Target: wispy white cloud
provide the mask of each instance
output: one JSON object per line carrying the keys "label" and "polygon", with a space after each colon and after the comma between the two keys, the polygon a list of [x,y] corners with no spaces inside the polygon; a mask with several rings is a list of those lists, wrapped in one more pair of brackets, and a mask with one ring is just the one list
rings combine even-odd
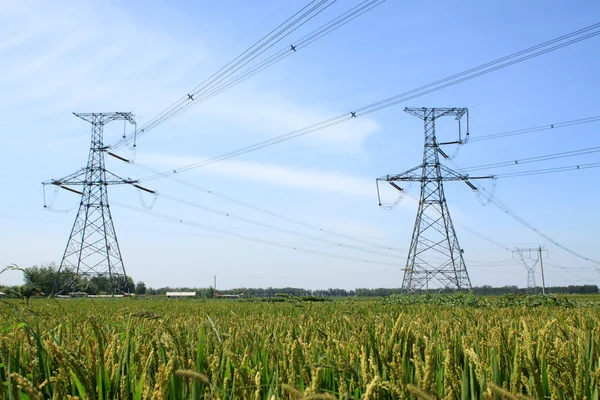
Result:
{"label": "wispy white cloud", "polygon": [[[29,119],[58,118],[59,131],[64,133],[64,121],[72,111],[89,111],[130,110],[142,117],[142,124],[211,73],[206,68],[206,60],[216,56],[203,46],[202,38],[177,38],[143,23],[114,4],[90,2],[76,3],[60,1],[48,3],[25,0],[4,5],[0,18],[0,91],[0,109],[27,114]],[[338,115],[344,110],[332,110],[317,103],[303,104],[289,94],[269,89],[253,87],[249,81],[179,117],[176,123],[168,122],[171,136],[197,137],[200,121],[205,132],[226,130],[233,138],[253,137],[260,139],[282,134]],[[349,154],[362,153],[366,139],[381,128],[373,119],[360,118],[296,139],[296,143],[330,152]]]}
{"label": "wispy white cloud", "polygon": [[[374,183],[372,178],[348,175],[343,173],[304,168],[290,167],[273,164],[226,160],[199,168],[190,173],[195,173],[225,176],[248,181],[252,181],[276,186],[331,193],[373,197]],[[143,158],[144,164],[148,164],[148,159],[156,168],[169,168],[173,166],[181,166],[196,163],[204,160],[205,158],[178,156],[163,154],[145,154]]]}
{"label": "wispy white cloud", "polygon": [[[0,91],[11,96],[0,96],[0,105],[4,108],[19,109],[39,102],[45,106],[35,116],[42,117],[78,107],[93,107],[98,110],[122,108],[126,110],[135,108],[140,113],[157,111],[165,106],[164,99],[166,95],[176,97],[171,85],[200,64],[206,55],[200,40],[191,38],[182,41],[146,26],[139,25],[137,21],[114,4],[87,2],[34,2],[26,1],[3,4],[0,22]],[[196,50],[189,54],[190,46]]]}
{"label": "wispy white cloud", "polygon": [[[208,117],[217,117],[263,138],[284,134],[331,118],[340,114],[344,111],[334,110],[314,104],[306,105],[291,101],[285,96],[275,91],[263,92],[252,91],[251,102],[246,101],[249,96],[228,96],[226,102],[219,100],[213,101],[202,106],[201,114]],[[362,152],[364,143],[367,138],[381,129],[380,125],[374,120],[369,118],[359,118],[351,121],[313,132],[296,140],[306,145],[324,148],[329,152],[350,153],[354,154]]]}

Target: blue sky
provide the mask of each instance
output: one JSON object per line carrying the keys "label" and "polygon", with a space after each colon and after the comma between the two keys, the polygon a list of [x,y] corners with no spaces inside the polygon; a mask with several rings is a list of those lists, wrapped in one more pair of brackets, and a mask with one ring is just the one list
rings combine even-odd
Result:
{"label": "blue sky", "polygon": [[[120,205],[142,208],[133,187],[111,187],[108,195],[127,273],[151,286],[210,286],[216,273],[219,288],[286,286],[313,288],[400,287],[417,206],[409,196],[393,211],[378,208],[374,178],[403,171],[421,163],[423,141],[422,122],[402,111],[405,106],[444,106],[469,107],[472,137],[600,115],[599,99],[600,39],[596,37],[490,74],[330,128],[251,153],[177,175],[178,179],[322,228],[397,249],[388,255],[345,249],[215,215],[159,197],[151,211],[189,222],[305,249],[372,261],[367,263],[303,253],[259,243],[181,223],[170,222]],[[86,164],[89,146],[90,125],[74,117],[71,112],[133,111],[141,125],[185,94],[303,6],[306,1],[148,2],[3,2],[0,17],[0,180],[3,189],[0,201],[0,265],[15,263],[22,267],[54,261],[59,264],[75,215],[78,196],[62,190],[52,207],[65,213],[43,210],[42,181],[68,175]],[[411,3],[390,0],[290,57],[198,107],[154,129],[140,139],[134,166],[107,157],[108,170],[133,179],[150,175],[142,167],[169,170],[292,131],[453,74],[598,22],[600,4],[594,1],[502,2],[458,1]],[[473,285],[527,285],[527,270],[509,252],[471,233],[471,229],[509,248],[546,246],[546,284],[551,285],[599,283],[598,266],[570,255],[490,205],[484,207],[465,184],[449,182],[444,188]],[[529,223],[564,246],[598,261],[598,169],[497,180],[495,195]],[[453,161],[464,167],[599,146],[598,122],[561,129],[466,144]],[[340,243],[362,245],[261,213],[167,179],[158,179],[144,184],[161,193],[258,221]],[[359,2],[339,0],[289,39],[298,38]],[[596,153],[583,156],[486,172],[511,172],[598,161]],[[105,143],[115,142],[122,133],[122,123],[106,126]],[[438,137],[451,139],[455,128],[451,123],[439,125]],[[0,274],[0,284],[20,283],[20,273]],[[393,201],[394,191],[385,191],[386,200]],[[118,154],[131,158],[131,150],[123,149]],[[418,186],[412,185],[411,193],[418,197]]]}

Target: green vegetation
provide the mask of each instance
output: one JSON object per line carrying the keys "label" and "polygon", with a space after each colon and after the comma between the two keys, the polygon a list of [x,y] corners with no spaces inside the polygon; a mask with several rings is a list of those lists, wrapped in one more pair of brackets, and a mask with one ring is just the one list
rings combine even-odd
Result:
{"label": "green vegetation", "polygon": [[[11,297],[24,298],[49,296],[52,292],[55,283],[60,287],[70,287],[69,291],[78,292],[85,292],[92,295],[103,294],[113,294],[113,289],[108,276],[96,276],[89,278],[77,275],[73,269],[68,268],[62,269],[60,277],[58,273],[58,266],[53,263],[36,266],[21,268],[16,265],[11,265],[4,268],[0,274],[8,270],[15,270],[22,271],[24,284],[19,286],[1,288]],[[136,285],[131,277],[113,277],[113,285],[118,288],[118,294],[127,293],[131,293],[144,294],[147,290],[144,282],[138,282]]]}
{"label": "green vegetation", "polygon": [[575,300],[566,303],[556,299],[543,300],[539,297],[489,301],[467,295],[452,296],[406,297],[397,296],[380,300],[343,300],[316,302],[291,296],[280,296],[283,302],[219,300],[81,299],[65,300],[36,299],[27,304],[20,301],[0,301],[0,377],[0,399],[80,398],[85,399],[293,399],[297,398],[382,399],[436,398],[457,399],[523,398],[598,399],[600,380],[600,315],[598,303]]}

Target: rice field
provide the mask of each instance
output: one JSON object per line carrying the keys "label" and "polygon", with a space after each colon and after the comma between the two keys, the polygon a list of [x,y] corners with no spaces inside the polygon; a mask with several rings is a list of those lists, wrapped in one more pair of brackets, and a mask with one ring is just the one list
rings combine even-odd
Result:
{"label": "rice field", "polygon": [[346,300],[327,302],[306,302],[290,299],[284,302],[262,302],[215,300],[84,299],[60,300],[0,301],[0,399],[424,399],[598,399],[600,380],[600,309],[595,302],[543,302],[537,306],[471,301],[410,302],[394,298],[368,301]]}

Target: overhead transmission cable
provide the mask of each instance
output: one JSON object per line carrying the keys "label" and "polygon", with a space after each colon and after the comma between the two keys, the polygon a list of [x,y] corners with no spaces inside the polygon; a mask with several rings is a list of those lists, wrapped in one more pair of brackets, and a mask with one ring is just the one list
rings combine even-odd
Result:
{"label": "overhead transmission cable", "polygon": [[219,94],[233,87],[278,62],[288,57],[326,35],[336,30],[386,1],[387,0],[366,0],[346,12],[318,28],[292,44],[288,47],[285,47],[273,55],[244,71],[237,73],[237,71],[255,58],[250,60],[246,63],[217,81],[211,86],[195,97],[193,102],[188,102],[178,110],[163,120],[161,123],[171,119],[187,111],[204,103]]}
{"label": "overhead transmission cable", "polygon": [[550,168],[534,170],[530,170],[518,172],[498,174],[494,176],[498,178],[510,178],[527,176],[536,175],[556,173],[561,172],[582,170],[600,168],[600,163],[589,163],[587,164],[582,164]]}
{"label": "overhead transmission cable", "polygon": [[[472,182],[478,191],[485,192],[489,194],[490,203],[497,207],[507,215],[548,241],[570,254],[576,257],[596,264],[600,264],[600,261],[587,257],[565,246],[549,236],[542,232],[512,210],[495,196],[490,193],[477,182]],[[449,162],[459,169],[462,169],[455,161],[449,160]]]}
{"label": "overhead transmission cable", "polygon": [[215,232],[220,234],[227,235],[258,243],[266,244],[280,248],[289,249],[305,253],[356,262],[373,264],[391,266],[396,266],[396,263],[383,262],[340,255],[314,250],[307,249],[291,245],[282,244],[274,241],[252,237],[229,231],[224,229],[206,226],[198,223],[192,222],[175,217],[149,210],[135,207],[125,204],[117,202],[113,202],[112,204],[134,211],[142,213],[166,220],[167,220],[209,231]]}
{"label": "overhead transmission cable", "polygon": [[285,228],[280,227],[249,218],[244,217],[228,212],[220,210],[197,203],[187,200],[165,194],[157,192],[155,192],[156,195],[170,201],[195,208],[218,215],[246,223],[287,234],[301,237],[315,241],[335,246],[335,247],[344,249],[360,251],[372,254],[382,255],[388,257],[397,257],[398,254],[385,253],[371,249],[353,245],[341,243]]}
{"label": "overhead transmission cable", "polygon": [[220,155],[145,178],[144,180],[150,180],[204,166],[251,152],[312,133],[341,123],[360,116],[369,114],[395,105],[463,82],[530,59],[579,42],[600,35],[600,23],[595,24],[512,54],[417,88],[370,104],[311,125],[250,145]]}
{"label": "overhead transmission cable", "polygon": [[600,121],[600,116],[590,117],[567,121],[527,128],[480,136],[472,137],[469,139],[469,143],[477,142],[519,135],[542,131],[562,128],[577,125]]}
{"label": "overhead transmission cable", "polygon": [[[471,228],[460,222],[452,220],[454,224],[460,226],[464,229],[486,241],[494,245],[503,250],[511,251],[512,250],[508,247],[498,242],[479,232]],[[407,195],[417,202],[421,200],[420,199],[409,192],[407,192]]]}
{"label": "overhead transmission cable", "polygon": [[[371,246],[378,247],[388,250],[400,251],[392,247],[382,245],[343,234],[318,227],[293,218],[287,217],[282,215],[250,204],[202,187],[192,183],[172,177],[168,177],[173,181],[192,188],[215,196],[226,200],[275,217],[326,233],[363,243]],[[509,248],[480,233],[469,227],[459,222],[454,223],[458,225],[481,238],[497,246],[503,250],[512,251]],[[196,204],[188,204],[188,200],[173,200],[196,207]],[[389,254],[378,252],[374,252],[367,248],[368,252],[389,256]],[[138,163],[137,166],[146,170],[152,171],[151,168],[142,166]],[[409,196],[418,201],[417,198],[408,193]],[[337,246],[336,242],[326,242]],[[205,209],[204,205],[199,208]],[[169,199],[169,196],[162,196]],[[359,248],[357,250],[365,251]],[[274,229],[279,230],[279,228]]]}
{"label": "overhead transmission cable", "polygon": [[[494,196],[490,196],[490,202],[512,218],[537,234],[563,250],[576,257],[592,263],[600,264],[600,262],[591,258],[585,256],[568,248],[547,235],[536,228],[521,217]],[[511,250],[502,244],[497,242],[490,238],[469,228],[462,224],[455,222],[456,224],[461,226],[472,233],[504,250]],[[481,191],[487,192],[487,190],[477,183],[473,182],[474,186]],[[455,162],[451,161],[450,162],[460,169],[460,168]],[[415,197],[409,194],[409,196],[415,198]]]}
{"label": "overhead transmission cable", "polygon": [[590,154],[600,152],[600,146],[596,147],[593,147],[557,153],[520,159],[486,164],[471,167],[467,167],[461,170],[463,172],[469,172],[487,169],[499,168],[526,164],[571,157]]}
{"label": "overhead transmission cable", "polygon": [[[308,5],[237,57],[176,102],[148,122],[137,131],[137,138],[166,121],[206,101],[298,51],[343,26],[386,1],[387,0],[365,0],[289,45],[274,54],[245,70],[242,69],[279,42],[333,4],[336,0],[321,8],[327,0],[323,0],[295,19]],[[124,138],[110,148],[116,149],[121,148],[135,139],[131,137]]]}
{"label": "overhead transmission cable", "polygon": [[551,262],[546,259],[545,261],[544,259],[544,265],[545,269],[547,264],[551,269],[558,269],[567,272],[573,276],[578,276],[580,275],[575,275],[574,271],[589,272],[593,271],[598,272],[600,272],[600,269],[596,266],[584,267],[570,268]]}
{"label": "overhead transmission cable", "polygon": [[[196,96],[208,87],[219,78],[252,57],[257,57],[324,10],[333,4],[336,0],[331,1],[327,0],[313,0],[299,11],[277,27],[212,75],[197,86],[169,107],[152,119],[141,128],[138,137],[157,126],[170,116],[172,113],[176,112],[189,101],[194,101]],[[132,138],[126,138],[118,143],[112,148],[119,148],[123,144],[132,140]],[[330,2],[325,7],[321,7],[327,3]]]}
{"label": "overhead transmission cable", "polygon": [[261,49],[274,39],[275,35],[279,36],[295,25],[300,20],[324,4],[323,0],[318,1],[316,8],[313,4],[318,0],[313,0],[285,21],[264,36],[228,63],[191,90],[177,101],[149,121],[144,126],[150,128],[155,121],[159,120],[183,104],[188,100],[201,89],[209,82],[223,73],[234,65],[244,60]]}
{"label": "overhead transmission cable", "polygon": [[[527,221],[512,210],[505,204],[499,200],[496,196],[491,198],[491,203],[494,205],[506,214],[521,224],[537,234],[551,243],[572,255],[583,260],[600,265],[600,261],[585,256],[565,246],[546,234],[541,231]],[[486,192],[487,190],[477,183],[473,182],[474,186],[479,190]]]}
{"label": "overhead transmission cable", "polygon": [[[189,187],[195,190],[209,194],[219,198],[250,209],[276,218],[302,226],[319,232],[346,239],[366,245],[386,250],[395,251],[401,251],[400,249],[355,237],[317,226],[298,219],[289,217],[261,207],[256,206],[244,201],[239,200],[210,189],[205,188],[199,185],[171,176],[167,178],[182,185]],[[155,170],[137,163],[136,166],[150,172],[158,172]]]}

